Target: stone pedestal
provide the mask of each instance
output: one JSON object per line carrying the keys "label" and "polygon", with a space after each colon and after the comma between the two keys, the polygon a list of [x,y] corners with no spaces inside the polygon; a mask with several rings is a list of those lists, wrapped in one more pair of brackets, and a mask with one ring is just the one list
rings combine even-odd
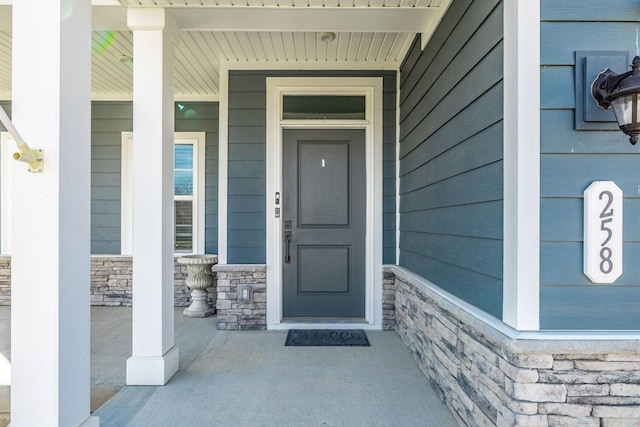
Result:
{"label": "stone pedestal", "polygon": [[213,281],[211,267],[217,263],[218,259],[216,255],[189,255],[178,258],[177,262],[187,266],[187,273],[186,284],[192,291],[191,293],[192,301],[191,305],[183,311],[183,315],[187,317],[207,317],[213,315],[216,311],[215,307],[211,307],[207,302],[207,288],[212,287]]}

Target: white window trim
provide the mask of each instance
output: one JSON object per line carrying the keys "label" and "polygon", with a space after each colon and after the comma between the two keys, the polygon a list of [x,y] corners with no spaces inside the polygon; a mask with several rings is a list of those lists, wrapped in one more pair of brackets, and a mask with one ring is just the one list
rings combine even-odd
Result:
{"label": "white window trim", "polygon": [[[174,132],[174,144],[193,144],[195,164],[194,189],[194,239],[193,243],[194,253],[205,253],[205,183],[206,173],[205,169],[206,161],[205,151],[206,143],[206,134],[202,132]],[[132,192],[133,186],[132,178],[133,152],[133,132],[122,132],[121,203],[121,255],[131,255],[133,246],[132,238],[133,198]]]}
{"label": "white window trim", "polygon": [[[346,77],[342,78],[296,77],[289,78],[267,77],[267,192],[266,203],[267,311],[267,328],[272,329],[281,329],[318,327],[312,324],[282,323],[282,220],[274,216],[276,191],[282,193],[282,160],[283,128],[319,129],[326,128],[336,129],[340,128],[365,129],[366,159],[366,214],[365,317],[368,324],[360,326],[366,329],[380,329],[382,325],[382,200],[383,196],[382,163],[383,148],[382,133],[383,83],[381,78]],[[282,99],[285,94],[306,95],[363,95],[366,99],[366,120],[282,120]],[[324,328],[345,328],[344,324],[323,324]]]}

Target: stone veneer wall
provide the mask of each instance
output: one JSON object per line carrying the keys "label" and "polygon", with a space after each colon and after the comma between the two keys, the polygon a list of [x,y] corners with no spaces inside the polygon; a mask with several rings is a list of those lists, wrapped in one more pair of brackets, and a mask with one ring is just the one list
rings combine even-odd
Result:
{"label": "stone veneer wall", "polygon": [[[266,330],[266,265],[217,265],[212,268],[217,276],[217,301],[218,330]],[[383,317],[382,326],[383,330],[395,330],[395,276],[391,273],[385,273],[383,277]],[[252,287],[253,299],[250,304],[241,304],[237,302],[237,291],[238,285],[248,284]]]}
{"label": "stone veneer wall", "polygon": [[[108,256],[91,256],[91,283],[90,300],[92,306],[132,306],[132,256],[110,255]],[[186,266],[176,263],[178,255],[174,259],[174,306],[179,307],[187,307],[190,303],[190,289],[185,285],[186,271]],[[10,305],[11,299],[11,261],[10,256],[0,256],[0,305]],[[215,286],[208,289],[208,299],[210,304],[215,304],[216,293]]]}
{"label": "stone veneer wall", "polygon": [[[208,302],[217,307],[218,330],[266,330],[266,265],[215,265],[213,269],[214,281],[218,285],[208,289]],[[132,256],[110,255],[108,256],[91,256],[91,289],[90,300],[92,306],[132,306]],[[395,275],[386,271],[383,276],[383,311],[382,330],[394,330],[396,326],[395,315]],[[187,267],[174,261],[174,306],[185,307],[190,304],[190,290],[185,283]],[[11,305],[11,256],[0,256],[0,305]],[[244,284],[252,285],[253,301],[248,304],[238,304],[237,299],[237,286]]]}
{"label": "stone veneer wall", "polygon": [[[98,306],[131,306],[132,286],[132,256],[91,256],[91,305]],[[190,298],[191,290],[186,286],[185,281],[187,274],[187,266],[177,263],[178,256],[174,256],[174,307],[186,307],[190,305]],[[215,286],[208,289],[208,304],[215,304],[216,291]]]}
{"label": "stone veneer wall", "polygon": [[405,343],[413,352],[419,366],[442,396],[462,426],[539,426],[626,427],[637,426],[640,419],[640,340],[625,340],[515,339],[516,332],[507,327],[500,331],[467,311],[420,278],[401,268],[394,267],[385,269],[395,275],[397,330]]}
{"label": "stone veneer wall", "polygon": [[11,302],[11,260],[10,256],[0,256],[0,305],[4,306],[8,306]]}
{"label": "stone veneer wall", "polygon": [[[218,330],[266,330],[266,265],[217,265],[212,268],[217,276],[217,307]],[[245,284],[251,285],[253,297],[250,303],[242,304],[237,301],[237,286]]]}
{"label": "stone veneer wall", "polygon": [[395,275],[392,273],[384,270],[383,275],[383,288],[382,303],[383,307],[382,329],[387,331],[396,329],[395,300],[396,299],[395,292],[396,294]]}

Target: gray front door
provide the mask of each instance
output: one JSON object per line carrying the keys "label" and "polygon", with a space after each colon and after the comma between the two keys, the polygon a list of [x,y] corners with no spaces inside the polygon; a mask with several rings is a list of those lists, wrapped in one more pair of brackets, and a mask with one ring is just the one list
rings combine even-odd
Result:
{"label": "gray front door", "polygon": [[344,129],[336,130],[305,130],[284,130],[283,165],[283,283],[283,317],[365,317],[365,228],[366,224],[365,139],[365,130]]}

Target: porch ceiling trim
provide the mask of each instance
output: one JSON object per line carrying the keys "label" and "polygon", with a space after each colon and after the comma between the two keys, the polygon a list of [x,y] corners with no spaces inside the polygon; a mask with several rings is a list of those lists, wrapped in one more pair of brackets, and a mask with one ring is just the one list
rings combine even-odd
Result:
{"label": "porch ceiling trim", "polygon": [[230,7],[191,8],[171,8],[170,12],[182,30],[191,31],[299,31],[370,32],[402,32],[419,33],[424,32],[441,11],[437,8],[322,8],[309,8],[277,7],[244,8]]}
{"label": "porch ceiling trim", "polygon": [[[355,61],[329,61],[325,62],[315,61],[280,61],[276,62],[270,61],[227,61],[224,63],[227,70],[324,70],[380,70],[397,71],[399,66],[396,62],[377,62]],[[406,45],[403,50],[408,48],[413,39],[408,39]]]}
{"label": "porch ceiling trim", "polygon": [[[374,33],[387,32],[422,33],[432,32],[447,7],[407,8],[372,7],[368,8],[355,7],[351,8],[337,7],[314,8],[288,7],[258,7],[192,6],[190,7],[168,7],[169,13],[182,31],[261,31],[294,32],[326,31],[341,32],[370,32]],[[128,30],[126,19],[126,8],[114,6],[101,6],[98,14],[94,12],[93,23],[93,30]]]}
{"label": "porch ceiling trim", "polygon": [[[219,94],[214,93],[200,94],[189,94],[175,93],[174,98],[175,102],[218,102],[220,98]],[[118,102],[133,101],[133,97],[132,93],[92,93],[92,101],[111,101]],[[0,91],[0,100],[5,99]],[[10,94],[8,94],[6,99],[10,99]]]}

